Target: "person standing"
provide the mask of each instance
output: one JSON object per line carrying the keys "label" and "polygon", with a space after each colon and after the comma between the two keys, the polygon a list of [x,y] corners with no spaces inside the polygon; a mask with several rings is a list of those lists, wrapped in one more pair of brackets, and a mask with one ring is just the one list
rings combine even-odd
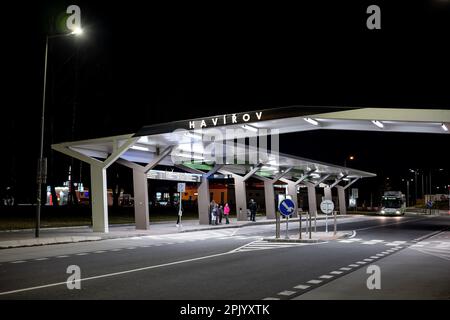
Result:
{"label": "person standing", "polygon": [[229,218],[230,208],[228,204],[229,203],[226,203],[223,210],[224,211],[224,215],[226,220],[226,224],[229,224]]}
{"label": "person standing", "polygon": [[208,212],[209,220],[209,221],[210,226],[213,222],[213,211],[215,208],[216,204],[214,200],[212,200],[210,204]]}
{"label": "person standing", "polygon": [[224,214],[223,205],[220,205],[218,211],[218,218],[219,224],[222,224],[222,219]]}
{"label": "person standing", "polygon": [[257,205],[255,201],[253,200],[255,199],[251,199],[249,206],[250,212],[251,213],[250,218],[251,221],[255,222],[257,207]]}
{"label": "person standing", "polygon": [[218,220],[219,210],[217,203],[216,205],[215,203],[213,209],[211,213],[212,223],[213,225],[217,225],[218,224]]}

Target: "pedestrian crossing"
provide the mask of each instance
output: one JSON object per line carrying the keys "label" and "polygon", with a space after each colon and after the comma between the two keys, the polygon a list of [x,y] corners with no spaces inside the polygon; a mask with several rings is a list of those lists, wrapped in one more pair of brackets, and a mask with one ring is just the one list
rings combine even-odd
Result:
{"label": "pedestrian crossing", "polygon": [[337,241],[340,243],[353,244],[372,245],[379,245],[381,244],[390,247],[396,247],[409,244],[408,243],[408,241],[390,241],[386,240],[378,239],[367,240],[358,238],[352,238],[348,239],[342,240]]}
{"label": "pedestrian crossing", "polygon": [[303,243],[296,243],[292,242],[290,243],[276,242],[272,242],[261,240],[257,240],[255,241],[238,248],[231,251],[232,252],[245,252],[254,251],[267,250],[276,249],[287,248],[303,246],[311,244]]}
{"label": "pedestrian crossing", "polygon": [[160,242],[170,242],[179,243],[199,241],[206,240],[216,239],[225,240],[249,240],[260,239],[262,236],[251,235],[247,235],[243,236],[239,235],[235,235],[235,230],[219,230],[215,231],[190,232],[170,234],[160,235],[144,236],[134,237],[129,239],[134,240],[154,240]]}

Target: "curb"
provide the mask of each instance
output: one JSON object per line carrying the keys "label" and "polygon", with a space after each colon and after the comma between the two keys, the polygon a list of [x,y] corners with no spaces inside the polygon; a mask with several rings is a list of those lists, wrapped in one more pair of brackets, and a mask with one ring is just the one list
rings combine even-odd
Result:
{"label": "curb", "polygon": [[263,238],[264,241],[272,242],[277,243],[322,243],[330,241],[334,241],[349,238],[352,234],[353,233],[349,231],[345,231],[345,233],[340,236],[329,239],[290,239],[278,238],[280,239],[272,238]]}
{"label": "curb", "polygon": [[[23,240],[10,240],[0,241],[0,250],[24,247],[29,247],[59,244],[64,244],[82,242],[86,242],[117,239],[123,239],[144,236],[150,236],[149,234],[141,233],[142,234],[116,235],[118,236],[113,235],[109,236],[107,234],[104,236],[73,236],[59,237],[41,238],[32,242],[29,239]],[[258,225],[266,225],[275,224],[277,221],[261,221],[259,222],[249,222],[239,225],[230,225],[214,226],[203,228],[198,228],[183,230],[178,232],[166,233],[160,235],[201,231],[225,229],[241,228]],[[300,218],[294,218],[289,220],[292,222],[298,222]],[[77,228],[79,227],[63,227],[59,229],[70,229]],[[316,220],[325,220],[325,217],[320,217]],[[337,218],[345,218],[350,216],[345,215]],[[55,230],[60,228],[51,228]],[[10,232],[17,232],[15,231],[7,231]],[[27,241],[30,241],[28,244]]]}

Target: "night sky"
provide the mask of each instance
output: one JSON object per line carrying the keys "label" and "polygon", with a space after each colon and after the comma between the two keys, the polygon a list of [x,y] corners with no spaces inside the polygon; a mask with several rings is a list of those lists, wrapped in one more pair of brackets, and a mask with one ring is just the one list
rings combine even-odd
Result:
{"label": "night sky", "polygon": [[[72,3],[80,6],[85,34],[79,39],[69,38],[55,39],[50,42],[46,114],[46,154],[49,158],[50,178],[56,185],[65,180],[70,159],[50,151],[50,143],[136,132],[143,125],[190,118],[290,105],[423,108],[450,109],[449,71],[450,1],[443,0],[408,2],[361,1],[356,4],[314,1],[315,5],[305,5],[255,2],[244,6],[242,2],[169,3],[130,1],[117,3],[109,1],[33,1],[2,5],[2,105],[1,126],[3,132],[1,190],[12,185],[18,201],[30,202],[34,192],[36,164],[38,156],[45,35],[61,32],[58,26],[66,7]],[[372,183],[378,185],[384,176],[392,176],[399,181],[411,168],[449,168],[448,154],[449,136],[432,135],[318,131],[281,136],[282,152],[339,164],[350,154],[356,155],[353,167],[374,172],[381,176]],[[382,11],[382,30],[370,31],[365,28],[366,9],[369,4],[379,4]],[[440,183],[448,183],[448,172]],[[75,161],[75,175],[79,169],[79,162]],[[88,169],[84,164],[82,173]]]}

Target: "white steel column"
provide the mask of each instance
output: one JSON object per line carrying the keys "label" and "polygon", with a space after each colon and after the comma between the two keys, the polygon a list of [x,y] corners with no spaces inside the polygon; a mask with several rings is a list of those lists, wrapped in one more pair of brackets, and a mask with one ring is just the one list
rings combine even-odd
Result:
{"label": "white steel column", "polygon": [[341,215],[345,215],[346,213],[346,202],[345,191],[345,187],[338,185],[336,185],[336,186],[338,193],[339,211],[339,212]]}
{"label": "white steel column", "polygon": [[201,182],[197,190],[198,194],[197,199],[198,205],[199,221],[200,225],[209,224],[209,207],[210,203],[209,182],[208,177],[204,175],[202,178]]}
{"label": "white steel column", "polygon": [[133,169],[133,179],[134,201],[135,223],[136,229],[143,230],[149,230],[149,211],[148,188],[148,181],[146,173],[136,169]]}
{"label": "white steel column", "polygon": [[315,185],[311,183],[305,183],[306,187],[307,185],[308,197],[308,209],[309,213],[311,216],[315,216],[317,212],[317,207],[316,194]]}
{"label": "white steel column", "polygon": [[269,219],[275,219],[276,217],[275,202],[275,196],[273,182],[270,180],[264,182],[265,204],[266,208],[266,218]]}
{"label": "white steel column", "polygon": [[244,221],[248,220],[247,215],[247,207],[246,186],[246,182],[243,177],[237,175],[233,175],[235,186],[235,194],[236,204],[237,220],[240,221]]}
{"label": "white steel column", "polygon": [[97,165],[91,164],[90,168],[91,178],[91,190],[90,190],[92,202],[92,213],[93,231],[96,232],[109,233],[108,218],[107,189],[106,180],[106,168]]}
{"label": "white steel column", "polygon": [[133,145],[137,142],[138,138],[133,137],[133,135],[125,135],[103,139],[97,139],[97,140],[112,144],[112,154],[105,153],[105,161],[98,160],[82,152],[81,149],[73,148],[67,143],[52,145],[52,149],[90,164],[91,182],[91,187],[90,194],[92,201],[92,213],[93,231],[96,232],[109,233],[108,216],[107,189],[106,176],[106,169],[122,155]]}
{"label": "white steel column", "polygon": [[325,200],[329,200],[332,201],[332,190],[329,186],[325,186],[327,187],[324,187],[324,198]]}

